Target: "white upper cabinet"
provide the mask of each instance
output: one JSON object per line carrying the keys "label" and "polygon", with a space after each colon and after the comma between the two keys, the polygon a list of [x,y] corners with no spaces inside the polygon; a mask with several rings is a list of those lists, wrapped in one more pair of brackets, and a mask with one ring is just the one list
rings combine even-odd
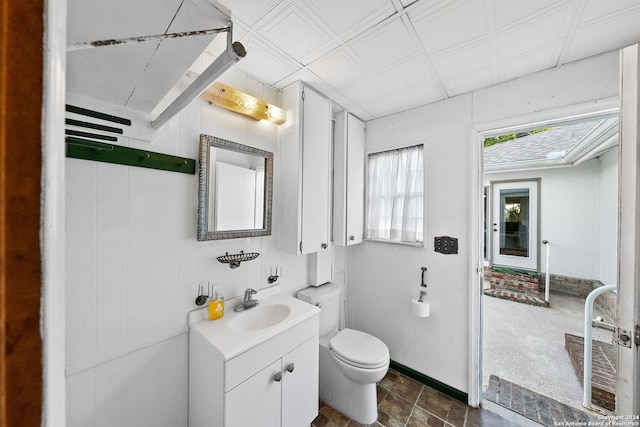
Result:
{"label": "white upper cabinet", "polygon": [[333,243],[342,246],[362,243],[364,234],[364,185],[365,163],[365,127],[363,122],[353,115],[346,112],[340,112],[335,117],[334,157],[333,220]]}
{"label": "white upper cabinet", "polygon": [[282,129],[282,139],[279,166],[281,173],[280,177],[282,212],[281,250],[295,254],[306,254],[327,250],[331,242],[331,119],[331,101],[301,82],[297,82],[282,90],[282,103],[287,112],[287,120]]}

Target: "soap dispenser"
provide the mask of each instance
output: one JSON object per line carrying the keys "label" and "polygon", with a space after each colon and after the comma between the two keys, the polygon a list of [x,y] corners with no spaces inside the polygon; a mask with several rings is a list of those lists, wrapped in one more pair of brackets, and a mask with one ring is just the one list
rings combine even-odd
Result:
{"label": "soap dispenser", "polygon": [[224,316],[224,300],[223,296],[216,291],[214,296],[212,298],[209,303],[209,320],[216,320]]}

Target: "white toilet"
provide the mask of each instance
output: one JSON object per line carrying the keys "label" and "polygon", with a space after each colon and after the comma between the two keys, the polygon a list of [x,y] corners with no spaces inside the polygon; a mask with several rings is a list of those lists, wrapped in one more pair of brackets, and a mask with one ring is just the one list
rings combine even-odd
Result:
{"label": "white toilet", "polygon": [[388,369],[390,358],[388,348],[381,340],[367,333],[347,328],[338,331],[340,303],[340,289],[337,284],[329,283],[316,287],[312,287],[298,292],[297,298],[320,307],[319,392],[321,400],[360,424],[372,424],[378,419],[377,406],[376,385],[385,375]]}

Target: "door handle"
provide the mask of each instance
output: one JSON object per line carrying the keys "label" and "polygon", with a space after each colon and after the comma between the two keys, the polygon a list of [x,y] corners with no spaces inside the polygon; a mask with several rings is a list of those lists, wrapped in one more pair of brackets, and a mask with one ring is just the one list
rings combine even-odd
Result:
{"label": "door handle", "polygon": [[280,372],[278,372],[274,374],[273,379],[274,381],[279,382],[280,382],[282,378],[282,373]]}
{"label": "door handle", "polygon": [[291,373],[292,372],[293,372],[295,367],[294,363],[290,363],[287,367],[286,370]]}

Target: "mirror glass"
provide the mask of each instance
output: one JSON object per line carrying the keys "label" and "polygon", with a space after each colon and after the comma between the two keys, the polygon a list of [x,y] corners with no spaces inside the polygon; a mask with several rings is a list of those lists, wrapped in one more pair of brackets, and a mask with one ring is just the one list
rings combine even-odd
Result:
{"label": "mirror glass", "polygon": [[273,153],[223,139],[207,135],[200,135],[198,211],[198,241],[271,235],[271,217],[273,170]]}

